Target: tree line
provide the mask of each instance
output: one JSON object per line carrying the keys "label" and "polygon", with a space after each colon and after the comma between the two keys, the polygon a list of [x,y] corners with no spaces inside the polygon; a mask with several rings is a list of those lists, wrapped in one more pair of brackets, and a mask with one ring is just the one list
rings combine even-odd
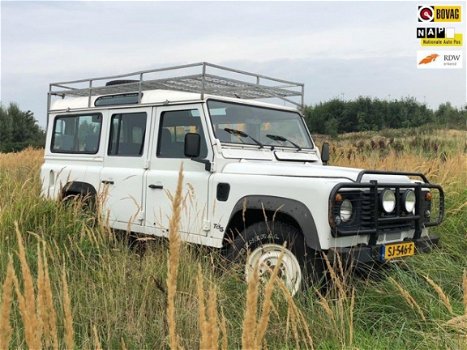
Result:
{"label": "tree line", "polygon": [[304,110],[305,119],[311,132],[335,136],[341,133],[374,130],[380,130],[388,128],[405,128],[416,127],[427,124],[431,124],[435,126],[445,128],[466,129],[467,117],[467,105],[460,109],[454,107],[448,102],[442,104],[435,110],[430,109],[424,104],[418,102],[413,98],[398,100],[382,100],[365,97],[360,97],[355,100],[346,101],[338,99],[334,99],[311,106],[306,106]]}
{"label": "tree line", "polygon": [[[443,128],[467,129],[467,105],[460,109],[453,106],[448,102],[442,104],[435,110],[430,109],[424,104],[418,102],[413,98],[398,100],[382,100],[365,97],[360,97],[355,100],[344,101],[339,99],[334,99],[311,106],[305,106],[304,113],[306,122],[312,134],[325,134],[336,136],[341,133],[373,130],[375,131],[387,128],[405,128],[416,127],[428,124]],[[38,124],[31,111],[22,111],[15,102],[6,107],[0,104],[0,152],[14,152],[19,151],[29,146],[36,147],[43,147],[45,142],[45,131]]]}
{"label": "tree line", "polygon": [[22,111],[16,103],[12,103],[7,107],[0,105],[0,152],[16,152],[28,147],[34,147],[36,148],[43,147],[45,142],[45,132],[39,126],[31,111]]}

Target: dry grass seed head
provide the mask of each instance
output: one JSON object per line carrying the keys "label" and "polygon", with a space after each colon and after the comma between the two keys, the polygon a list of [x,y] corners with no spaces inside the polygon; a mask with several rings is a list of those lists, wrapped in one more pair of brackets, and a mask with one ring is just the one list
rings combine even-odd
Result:
{"label": "dry grass seed head", "polygon": [[265,288],[264,297],[261,316],[258,323],[256,339],[256,347],[260,348],[264,338],[269,322],[270,314],[272,303],[272,295],[276,278],[277,278],[280,268],[282,264],[283,257],[285,253],[285,247],[283,247],[282,251],[279,256],[276,264],[267,283]]}
{"label": "dry grass seed head", "polygon": [[242,349],[255,349],[255,339],[257,323],[257,314],[258,292],[259,279],[258,270],[258,266],[255,266],[252,273],[249,276],[248,280],[246,302],[245,307],[244,318],[242,328]]}
{"label": "dry grass seed head", "polygon": [[325,254],[322,254],[323,258],[327,267],[327,269],[329,272],[334,285],[337,289],[338,295],[341,298],[345,298],[346,294],[343,282],[337,274],[334,268],[331,264],[328,258]]}
{"label": "dry grass seed head", "polygon": [[47,317],[44,321],[44,326],[47,331],[47,335],[50,340],[52,344],[53,349],[58,349],[58,339],[57,320],[57,316],[55,308],[53,301],[52,287],[49,273],[48,260],[46,254],[45,241],[42,251],[43,271],[44,281],[45,305],[46,309]]}
{"label": "dry grass seed head", "polygon": [[11,338],[12,332],[12,328],[10,323],[10,319],[11,305],[13,298],[12,291],[14,275],[15,273],[13,267],[12,259],[11,256],[8,263],[6,277],[3,284],[2,293],[2,301],[0,309],[0,349],[8,349]]}
{"label": "dry grass seed head", "polygon": [[183,195],[182,194],[184,176],[183,175],[183,162],[180,167],[176,191],[175,195],[172,202],[172,215],[169,222],[169,253],[168,262],[167,285],[167,315],[169,330],[169,340],[171,349],[177,349],[179,348],[176,330],[175,305],[175,298],[177,287],[178,266],[179,266],[181,240],[179,233],[179,228],[181,215]]}
{"label": "dry grass seed head", "polygon": [[[292,332],[296,343],[296,348],[300,348],[299,343],[300,345],[301,340],[307,350],[309,348],[314,349],[313,341],[310,332],[308,323],[300,310],[297,306],[290,292],[283,281],[279,279],[277,279],[278,286],[286,300],[288,305],[288,311],[290,311],[290,319],[292,328]],[[300,329],[304,335],[302,337],[298,334]]]}
{"label": "dry grass seed head", "polygon": [[306,339],[307,349],[309,344],[312,350],[313,348],[313,340],[309,329],[308,324],[302,312],[299,312],[299,315],[302,326],[303,331],[304,330]]}
{"label": "dry grass seed head", "polygon": [[127,347],[125,342],[122,336],[121,341],[121,350],[127,350]]}
{"label": "dry grass seed head", "polygon": [[463,299],[464,311],[464,315],[467,315],[467,270],[464,270],[463,275]]}
{"label": "dry grass seed head", "polygon": [[198,303],[198,319],[200,334],[200,349],[208,349],[210,344],[207,323],[205,297],[203,278],[202,274],[201,265],[198,265],[197,285]]}
{"label": "dry grass seed head", "polygon": [[38,244],[37,251],[37,255],[38,259],[37,264],[37,296],[36,311],[38,324],[37,325],[39,329],[37,330],[39,334],[38,336],[40,339],[42,334],[46,341],[46,346],[50,348],[50,339],[47,327],[48,321],[48,317],[46,295],[45,289],[46,289],[43,263],[42,256],[39,245]]}
{"label": "dry grass seed head", "polygon": [[97,350],[103,349],[102,348],[99,337],[96,326],[97,325],[93,325],[93,336],[94,348]]}
{"label": "dry grass seed head", "polygon": [[209,334],[210,332],[211,349],[218,349],[219,333],[219,320],[217,310],[217,293],[214,285],[211,285],[209,289],[208,311],[209,321],[209,329],[210,327]]}
{"label": "dry grass seed head", "polygon": [[467,335],[467,315],[462,315],[453,318],[447,322],[446,321],[446,325],[455,330],[466,335]]}
{"label": "dry grass seed head", "polygon": [[424,276],[425,279],[436,292],[448,311],[452,314],[453,314],[453,310],[449,298],[444,292],[441,287],[437,284],[430,278],[428,276]]}
{"label": "dry grass seed head", "polygon": [[21,234],[19,230],[17,222],[15,222],[15,229],[17,237],[18,247],[18,255],[20,262],[23,279],[23,286],[24,292],[21,293],[18,280],[14,279],[15,290],[17,294],[20,312],[23,322],[26,341],[27,345],[31,349],[41,348],[41,343],[39,331],[40,329],[36,312],[36,305],[35,294],[32,275],[26,258],[25,250]]}
{"label": "dry grass seed head", "polygon": [[410,294],[407,290],[406,290],[396,281],[391,277],[389,277],[389,279],[396,287],[399,291],[401,295],[411,308],[415,310],[420,316],[422,320],[426,321],[426,318],[423,313],[421,308],[416,301]]}
{"label": "dry grass seed head", "polygon": [[65,333],[64,331],[65,342],[66,348],[70,349],[74,349],[74,338],[73,321],[71,307],[71,302],[68,289],[68,285],[66,275],[66,269],[64,264],[62,271],[62,277],[61,275],[62,283],[63,302],[64,322],[64,327]]}
{"label": "dry grass seed head", "polygon": [[319,290],[316,289],[316,292],[319,298],[319,300],[318,302],[321,306],[328,317],[335,323],[335,321],[334,312],[333,312],[327,299],[321,294]]}
{"label": "dry grass seed head", "polygon": [[222,337],[222,341],[221,346],[222,344],[222,350],[227,350],[228,348],[228,339],[227,324],[225,316],[223,310],[221,310],[221,321],[220,326]]}
{"label": "dry grass seed head", "polygon": [[349,313],[349,345],[352,345],[353,341],[354,327],[354,318],[355,298],[355,290],[356,289],[352,288],[351,299]]}

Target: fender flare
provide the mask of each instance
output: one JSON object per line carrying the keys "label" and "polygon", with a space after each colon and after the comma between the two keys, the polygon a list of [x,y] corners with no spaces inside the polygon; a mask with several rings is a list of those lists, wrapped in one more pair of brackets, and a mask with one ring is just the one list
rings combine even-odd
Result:
{"label": "fender flare", "polygon": [[238,211],[242,211],[244,207],[245,209],[265,210],[282,213],[289,216],[295,220],[303,234],[307,246],[317,251],[321,250],[319,238],[315,223],[312,215],[306,205],[301,202],[287,198],[263,195],[253,195],[242,197],[235,205],[229,219],[229,225],[232,218]]}

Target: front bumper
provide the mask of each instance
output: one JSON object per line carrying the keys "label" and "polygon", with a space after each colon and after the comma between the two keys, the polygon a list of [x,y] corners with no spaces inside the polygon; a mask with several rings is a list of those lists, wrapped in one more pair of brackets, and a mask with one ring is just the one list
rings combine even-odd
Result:
{"label": "front bumper", "polygon": [[[429,183],[426,177],[419,173],[376,171],[363,170],[359,174],[356,181],[352,183],[346,182],[337,184],[330,193],[328,218],[333,237],[339,237],[359,235],[369,235],[369,246],[376,245],[380,235],[384,233],[414,230],[414,240],[420,239],[424,228],[436,226],[442,222],[444,215],[444,192],[441,186]],[[379,175],[395,175],[409,177],[419,177],[422,181],[399,183],[380,182],[373,180],[362,182],[363,176],[372,174]],[[393,189],[396,199],[395,208],[392,213],[387,214],[382,211],[380,194],[383,189]],[[338,194],[351,201],[353,208],[352,217],[349,222],[339,222],[335,219],[340,217],[340,201],[335,201]],[[415,213],[407,213],[403,207],[403,193],[408,190],[414,191],[416,198]],[[438,201],[425,201],[425,194],[429,191],[438,193]],[[437,215],[433,215],[432,205],[435,205]]]}
{"label": "front bumper", "polygon": [[[381,247],[384,245],[374,245],[370,246],[362,246],[354,247],[334,248],[330,249],[328,255],[331,261],[335,260],[338,254],[342,262],[346,265],[356,266],[360,264],[364,264],[374,262],[382,262],[383,260],[381,256]],[[429,252],[439,244],[439,237],[435,236],[430,236],[428,237],[423,237],[411,240],[415,243],[416,250],[416,254]]]}

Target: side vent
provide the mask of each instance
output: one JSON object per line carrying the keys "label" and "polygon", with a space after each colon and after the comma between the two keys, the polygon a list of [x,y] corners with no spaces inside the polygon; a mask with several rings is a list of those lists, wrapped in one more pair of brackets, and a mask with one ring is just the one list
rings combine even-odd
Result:
{"label": "side vent", "polygon": [[230,185],[227,183],[219,183],[217,186],[217,200],[220,201],[227,201],[229,196],[230,189]]}

